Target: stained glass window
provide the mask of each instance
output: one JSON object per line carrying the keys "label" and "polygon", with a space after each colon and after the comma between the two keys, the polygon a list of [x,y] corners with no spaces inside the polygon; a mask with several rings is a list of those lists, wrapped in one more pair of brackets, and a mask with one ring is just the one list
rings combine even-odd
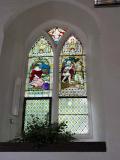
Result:
{"label": "stained glass window", "polygon": [[51,97],[52,95],[52,91],[53,67],[53,53],[52,48],[49,42],[42,36],[39,40],[36,41],[29,53],[28,68],[26,83],[25,96],[26,97]]}
{"label": "stained glass window", "polygon": [[[71,35],[64,44],[60,54],[59,69],[59,96],[60,96],[59,100],[58,113],[54,113],[58,115],[58,121],[61,122],[66,121],[68,126],[67,130],[69,130],[73,133],[78,134],[86,134],[89,132],[89,128],[88,121],[89,123],[88,108],[87,100],[86,77],[86,57],[83,46],[79,40],[75,36]],[[43,121],[45,120],[46,116],[53,116],[49,111],[50,107],[52,108],[50,101],[51,101],[53,84],[54,79],[53,78],[53,52],[52,47],[48,40],[45,37],[41,36],[35,43],[32,47],[28,55],[28,68],[26,81],[25,92],[25,100],[26,104],[25,109],[25,114],[24,131],[27,127],[27,125],[32,119],[31,115],[37,117]],[[66,31],[58,27],[49,30],[48,33],[53,39],[57,49],[57,45],[60,41],[60,40]],[[56,90],[58,88],[53,88]]]}
{"label": "stained glass window", "polygon": [[59,41],[64,34],[65,32],[66,31],[60,28],[56,27],[52,29],[47,33],[53,38],[53,39],[56,44],[58,44]]}
{"label": "stained glass window", "polygon": [[63,47],[60,58],[60,64],[59,68],[60,78],[60,84],[59,88],[60,92],[60,96],[86,96],[86,69],[85,60],[85,56],[81,43],[73,36],[71,36],[66,42],[64,46]]}
{"label": "stained glass window", "polygon": [[24,130],[26,130],[28,122],[30,123],[32,121],[32,117],[38,117],[41,121],[45,121],[46,118],[49,118],[49,99],[42,99],[36,100],[30,99],[32,100],[26,100],[25,116]]}

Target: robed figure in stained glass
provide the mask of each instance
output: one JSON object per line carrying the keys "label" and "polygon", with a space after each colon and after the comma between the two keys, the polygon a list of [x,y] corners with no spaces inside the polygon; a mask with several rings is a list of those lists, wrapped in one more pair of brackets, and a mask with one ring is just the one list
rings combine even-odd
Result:
{"label": "robed figure in stained glass", "polygon": [[82,67],[82,63],[81,63],[79,58],[70,57],[65,59],[64,60],[64,61],[62,65],[61,75],[62,85],[61,83],[62,88],[60,89],[63,89],[71,87],[79,88],[82,87],[84,75],[83,74]]}
{"label": "robed figure in stained glass", "polygon": [[45,64],[44,62],[40,63],[42,62],[35,64],[33,65],[32,63],[32,67],[29,79],[30,85],[36,88],[38,88],[48,90],[49,88],[49,78],[50,68],[49,64]]}

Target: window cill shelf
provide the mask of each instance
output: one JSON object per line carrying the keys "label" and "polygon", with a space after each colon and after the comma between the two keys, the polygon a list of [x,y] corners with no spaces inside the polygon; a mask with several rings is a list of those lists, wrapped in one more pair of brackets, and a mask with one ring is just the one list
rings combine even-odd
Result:
{"label": "window cill shelf", "polygon": [[104,142],[74,142],[54,144],[42,144],[39,148],[39,149],[34,148],[33,145],[34,144],[28,143],[15,143],[5,142],[1,142],[0,145],[0,152],[106,152],[106,143]]}

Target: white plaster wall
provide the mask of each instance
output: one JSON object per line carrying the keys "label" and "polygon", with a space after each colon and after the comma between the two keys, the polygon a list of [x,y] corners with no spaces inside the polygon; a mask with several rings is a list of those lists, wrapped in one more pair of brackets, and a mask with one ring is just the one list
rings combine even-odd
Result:
{"label": "white plaster wall", "polygon": [[[15,78],[20,77],[22,78],[24,85],[26,63],[27,59],[25,53],[25,43],[34,29],[48,20],[58,20],[63,21],[79,28],[83,31],[87,38],[88,42],[87,54],[88,60],[89,89],[93,118],[93,140],[106,140],[107,144],[107,153],[37,153],[7,153],[9,154],[0,153],[0,159],[7,159],[11,160],[18,159],[46,159],[51,160],[58,159],[63,159],[90,160],[88,159],[96,160],[107,159],[111,160],[114,158],[119,159],[120,155],[119,153],[120,147],[120,123],[119,125],[120,117],[119,115],[120,111],[119,102],[120,96],[119,92],[120,88],[119,81],[120,83],[120,65],[119,60],[120,56],[119,54],[120,46],[119,48],[120,32],[119,33],[120,23],[119,18],[120,12],[120,8],[93,8],[93,1],[83,0],[72,1],[70,0],[65,2],[57,0],[50,3],[43,4],[24,12],[23,11],[32,6],[41,3],[37,0],[1,0],[0,3],[0,46],[1,50],[0,65],[1,70],[0,81],[0,135],[1,141],[14,137],[15,134],[19,134],[20,128],[16,127],[21,125],[22,116],[16,117],[12,117],[14,121],[13,126],[10,125],[9,120],[11,117],[11,111]],[[21,106],[22,104],[23,96],[21,96]],[[19,112],[22,113],[22,107]],[[14,16],[18,16],[16,20]],[[25,91],[22,88],[22,93]]]}

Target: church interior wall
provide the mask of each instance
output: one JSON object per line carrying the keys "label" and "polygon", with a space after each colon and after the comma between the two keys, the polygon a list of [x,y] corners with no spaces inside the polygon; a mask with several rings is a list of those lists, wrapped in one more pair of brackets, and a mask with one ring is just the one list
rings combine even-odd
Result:
{"label": "church interior wall", "polygon": [[[71,29],[75,30],[81,37],[86,48],[88,67],[88,90],[90,105],[92,112],[93,134],[91,141],[106,141],[107,147],[107,153],[61,153],[36,153],[38,154],[31,153],[28,155],[27,153],[19,154],[18,159],[25,156],[29,159],[31,157],[46,159],[73,159],[73,155],[76,160],[79,159],[111,159],[120,157],[119,152],[120,146],[119,141],[120,129],[119,124],[120,118],[119,113],[120,109],[119,104],[119,93],[120,87],[119,83],[120,79],[119,72],[120,68],[119,57],[119,49],[120,51],[119,42],[120,33],[119,31],[120,25],[119,16],[120,12],[119,8],[94,8],[92,2],[85,0],[69,1],[65,0],[59,1],[47,1],[41,2],[31,0],[31,7],[26,0],[22,9],[23,4],[14,2],[15,3],[6,3],[6,7],[4,2],[0,4],[7,10],[0,10],[1,15],[3,15],[0,21],[0,66],[1,70],[0,87],[0,141],[6,141],[21,133],[20,132],[22,123],[22,117],[23,107],[20,107],[19,113],[19,116],[13,116],[11,113],[15,80],[20,77],[22,81],[22,87],[20,101],[20,106],[23,104],[24,93],[25,77],[27,62],[27,52],[31,44],[37,37],[41,30],[49,25],[56,23],[58,24],[63,22],[64,25],[68,25]],[[14,157],[17,154],[13,154],[12,156]],[[19,9],[17,13],[17,8]],[[4,157],[8,155],[3,155]]]}

